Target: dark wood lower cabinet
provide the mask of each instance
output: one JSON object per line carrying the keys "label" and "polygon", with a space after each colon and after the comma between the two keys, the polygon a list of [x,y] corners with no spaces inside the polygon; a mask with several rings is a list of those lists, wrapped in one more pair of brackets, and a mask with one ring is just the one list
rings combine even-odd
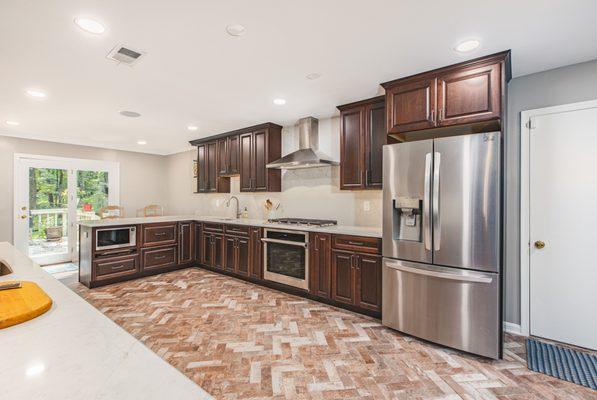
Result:
{"label": "dark wood lower cabinet", "polygon": [[355,253],[337,250],[332,250],[332,299],[338,302],[355,306],[359,308],[381,313],[382,289],[381,275],[382,273],[381,256]]}
{"label": "dark wood lower cabinet", "polygon": [[201,251],[202,235],[202,224],[198,222],[193,222],[193,233],[194,231],[193,240],[193,258],[195,263],[201,263],[202,249]]}
{"label": "dark wood lower cabinet", "polygon": [[178,264],[186,264],[192,262],[194,258],[193,255],[194,242],[193,237],[193,227],[191,222],[179,222],[179,235],[178,239],[179,247],[179,251]]}
{"label": "dark wood lower cabinet", "polygon": [[356,306],[361,308],[368,309],[372,311],[381,312],[382,290],[382,256],[362,254],[358,256],[358,261],[356,269],[356,282],[357,286],[355,302]]}
{"label": "dark wood lower cabinet", "polygon": [[237,238],[233,237],[225,237],[225,269],[231,272],[235,272],[236,268],[236,264],[237,258],[236,254],[237,252]]}
{"label": "dark wood lower cabinet", "polygon": [[309,263],[310,281],[310,293],[316,296],[331,299],[331,234],[317,233],[312,233],[310,236],[310,259]]}
{"label": "dark wood lower cabinet", "polygon": [[177,246],[170,246],[166,247],[152,248],[142,249],[142,271],[167,268],[172,267],[177,265]]}
{"label": "dark wood lower cabinet", "polygon": [[214,268],[220,269],[224,269],[225,265],[225,247],[224,236],[221,234],[209,233],[203,230],[202,235],[200,251],[201,251],[201,264]]}
{"label": "dark wood lower cabinet", "polygon": [[225,239],[225,269],[230,272],[245,276],[249,276],[249,254],[250,250],[249,243],[249,238],[244,237],[226,236]]}
{"label": "dark wood lower cabinet", "polygon": [[353,253],[341,251],[333,250],[332,255],[332,299],[339,302],[354,305],[355,303],[355,256]]}
{"label": "dark wood lower cabinet", "polygon": [[250,227],[249,250],[249,276],[252,278],[261,280],[263,277],[263,271],[262,250],[263,248],[261,240],[262,236],[262,229],[258,227]]}

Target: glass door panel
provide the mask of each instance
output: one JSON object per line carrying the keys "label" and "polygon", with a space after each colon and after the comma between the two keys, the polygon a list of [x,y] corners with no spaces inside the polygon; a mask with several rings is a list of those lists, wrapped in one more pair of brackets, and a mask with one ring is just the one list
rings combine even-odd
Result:
{"label": "glass door panel", "polygon": [[[109,173],[106,171],[84,170],[76,170],[76,196],[77,200],[76,207],[76,221],[95,220],[99,220],[99,210],[109,204]],[[78,259],[79,239],[79,226],[77,223],[73,239],[76,244],[75,254],[73,254],[73,261]]]}
{"label": "glass door panel", "polygon": [[68,227],[69,229],[68,173],[67,169],[29,167],[28,174],[28,204],[29,208],[28,215],[28,231],[27,252],[30,257],[40,264],[48,264],[70,260]]}

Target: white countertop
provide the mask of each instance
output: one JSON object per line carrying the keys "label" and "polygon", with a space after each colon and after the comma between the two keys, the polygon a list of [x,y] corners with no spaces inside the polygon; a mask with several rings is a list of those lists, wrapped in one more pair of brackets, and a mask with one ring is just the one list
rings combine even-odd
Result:
{"label": "white countertop", "polygon": [[212,399],[210,395],[69,289],[8,243],[2,242],[0,246],[0,260],[11,267],[13,273],[0,277],[0,281],[11,280],[26,280],[35,282],[51,297],[54,303],[48,312],[32,320],[0,330],[0,398],[19,400],[79,400],[170,399]]}
{"label": "white countertop", "polygon": [[125,225],[183,221],[194,221],[218,223],[223,224],[246,225],[289,230],[295,230],[313,232],[318,232],[382,238],[382,233],[381,228],[373,227],[339,225],[323,227],[270,223],[266,220],[256,219],[233,219],[222,217],[205,216],[183,215],[178,216],[144,217],[83,221],[79,222],[80,225],[92,227]]}

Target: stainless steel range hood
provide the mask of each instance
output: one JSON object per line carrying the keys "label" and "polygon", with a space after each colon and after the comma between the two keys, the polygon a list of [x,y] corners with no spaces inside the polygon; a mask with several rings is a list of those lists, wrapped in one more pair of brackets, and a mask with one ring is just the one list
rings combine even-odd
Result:
{"label": "stainless steel range hood", "polygon": [[338,163],[325,154],[318,150],[319,145],[318,140],[318,119],[311,117],[307,117],[299,120],[296,125],[299,131],[299,150],[293,152],[271,163],[267,164],[267,168],[284,169],[296,169],[322,167],[334,165],[338,165]]}

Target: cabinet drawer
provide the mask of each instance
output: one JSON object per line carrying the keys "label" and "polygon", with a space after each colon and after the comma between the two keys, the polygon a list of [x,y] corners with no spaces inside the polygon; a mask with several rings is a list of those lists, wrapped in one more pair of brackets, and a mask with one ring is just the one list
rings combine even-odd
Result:
{"label": "cabinet drawer", "polygon": [[332,247],[335,249],[348,250],[358,252],[376,254],[381,254],[381,239],[372,237],[365,237],[345,235],[334,235],[333,238]]}
{"label": "cabinet drawer", "polygon": [[149,270],[167,267],[172,266],[177,264],[177,246],[171,246],[169,247],[160,248],[154,249],[145,249],[142,251],[143,261],[143,270]]}
{"label": "cabinet drawer", "polygon": [[248,236],[249,234],[250,227],[249,226],[229,225],[225,225],[224,230],[225,228],[225,233],[228,235]]}
{"label": "cabinet drawer", "polygon": [[207,232],[211,232],[222,233],[223,231],[223,225],[219,224],[208,223],[204,223],[203,226],[203,230]]}
{"label": "cabinet drawer", "polygon": [[134,255],[134,256],[106,259],[99,261],[93,263],[93,269],[95,277],[97,281],[132,275],[139,272],[139,259],[138,255]]}
{"label": "cabinet drawer", "polygon": [[156,245],[175,244],[177,239],[176,231],[177,223],[171,223],[173,224],[149,225],[143,225],[143,245],[149,245],[151,246]]}

